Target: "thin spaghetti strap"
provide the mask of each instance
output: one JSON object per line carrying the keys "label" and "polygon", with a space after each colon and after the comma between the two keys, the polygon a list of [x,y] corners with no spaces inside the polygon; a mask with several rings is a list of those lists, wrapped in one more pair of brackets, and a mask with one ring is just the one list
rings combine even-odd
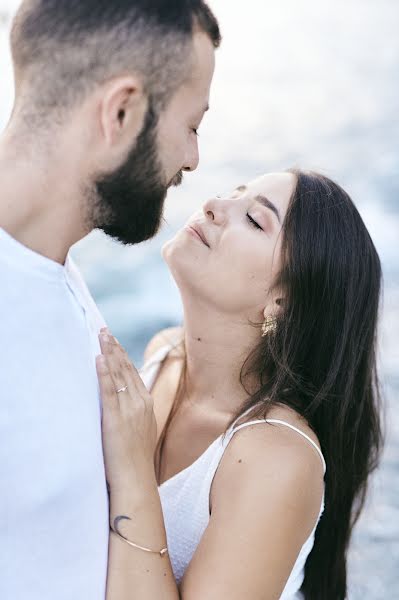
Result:
{"label": "thin spaghetti strap", "polygon": [[323,465],[324,473],[326,472],[326,465],[324,457],[320,449],[317,445],[309,436],[299,429],[292,425],[284,421],[276,419],[267,419],[266,421],[269,423],[274,423],[283,425],[288,427],[302,436],[310,442],[315,449],[319,455]]}
{"label": "thin spaghetti strap", "polygon": [[[234,428],[236,423],[249,413],[255,407],[251,406],[245,411],[237,417],[237,418],[232,424],[229,429],[229,431],[232,431]],[[262,422],[264,422],[263,420]]]}
{"label": "thin spaghetti strap", "polygon": [[321,451],[317,445],[309,436],[299,429],[287,422],[282,420],[276,419],[259,419],[244,423],[238,426],[231,430],[231,435],[232,435],[239,430],[247,426],[265,422],[273,424],[279,424],[288,427],[302,436],[308,441],[309,441],[318,453],[320,458],[323,465],[324,473],[326,472],[326,465],[324,457]]}

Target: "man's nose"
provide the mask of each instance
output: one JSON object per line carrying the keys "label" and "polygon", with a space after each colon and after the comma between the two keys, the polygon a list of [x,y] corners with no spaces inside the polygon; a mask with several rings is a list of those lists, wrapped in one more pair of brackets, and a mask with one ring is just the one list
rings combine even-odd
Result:
{"label": "man's nose", "polygon": [[184,165],[182,170],[187,171],[194,171],[197,169],[199,162],[199,153],[197,137],[196,136],[194,140],[190,145],[186,154]]}

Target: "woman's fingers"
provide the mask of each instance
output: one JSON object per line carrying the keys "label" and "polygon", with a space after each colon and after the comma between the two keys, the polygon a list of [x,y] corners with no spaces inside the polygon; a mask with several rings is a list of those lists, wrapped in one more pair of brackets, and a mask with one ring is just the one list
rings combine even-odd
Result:
{"label": "woman's fingers", "polygon": [[[114,386],[114,391],[118,398],[121,408],[127,411],[135,406],[142,405],[143,401],[145,405],[151,404],[152,399],[140,376],[135,368],[132,364],[126,352],[116,339],[105,330],[100,337],[100,343],[102,351],[107,363]],[[118,394],[117,391],[127,386],[127,390],[123,391]]]}
{"label": "woman's fingers", "polygon": [[117,486],[124,477],[124,473],[130,472],[136,456],[140,462],[144,457],[148,464],[153,464],[157,435],[157,429],[152,399],[137,372],[132,365],[126,352],[109,332],[103,332],[100,336],[100,343],[103,354],[98,359],[98,369],[101,389],[105,410],[106,417],[103,422],[103,436],[107,471]]}
{"label": "woman's fingers", "polygon": [[143,397],[149,399],[147,400],[152,400],[152,398],[139,373],[134,364],[130,363],[130,366],[129,373],[131,377],[135,384],[137,390]]}
{"label": "woman's fingers", "polygon": [[119,405],[117,395],[115,391],[114,383],[109,370],[106,359],[102,354],[96,358],[96,366],[103,406],[103,410],[109,410],[114,411],[119,409]]}
{"label": "woman's fingers", "polygon": [[112,336],[108,334],[100,335],[100,344],[102,352],[106,360],[112,379],[114,382],[115,392],[120,389],[124,388],[128,383],[127,379],[129,370],[129,363],[124,358],[120,350],[120,346]]}

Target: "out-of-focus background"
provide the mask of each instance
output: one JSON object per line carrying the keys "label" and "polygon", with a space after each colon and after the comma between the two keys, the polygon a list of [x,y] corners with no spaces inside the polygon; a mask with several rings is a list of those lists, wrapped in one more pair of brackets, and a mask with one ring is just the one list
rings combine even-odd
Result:
{"label": "out-of-focus background", "polygon": [[[211,110],[200,129],[201,164],[197,172],[186,176],[182,187],[171,191],[167,202],[166,221],[162,232],[155,240],[132,248],[123,248],[96,231],[74,247],[73,253],[104,316],[135,362],[140,366],[144,346],[155,331],[180,322],[181,312],[178,294],[160,258],[160,246],[211,195],[224,192],[262,173],[297,166],[319,170],[340,182],[352,195],[372,235],[382,259],[385,277],[385,293],[381,333],[381,369],[387,405],[387,444],[382,465],[375,477],[367,508],[357,527],[350,554],[350,600],[399,598],[399,311],[399,35],[399,0],[248,0],[244,3],[224,0],[210,0],[210,4],[219,18],[224,38],[223,46],[217,53],[217,67],[211,99]],[[13,102],[13,85],[7,33],[19,0],[0,0],[0,131],[6,126]]]}

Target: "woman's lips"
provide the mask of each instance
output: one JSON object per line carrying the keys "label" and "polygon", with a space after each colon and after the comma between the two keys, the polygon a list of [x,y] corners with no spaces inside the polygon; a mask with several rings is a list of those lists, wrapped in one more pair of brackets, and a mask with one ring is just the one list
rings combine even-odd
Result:
{"label": "woman's lips", "polygon": [[205,245],[209,248],[210,247],[206,240],[204,235],[202,231],[199,226],[195,225],[187,225],[186,230],[199,240]]}

